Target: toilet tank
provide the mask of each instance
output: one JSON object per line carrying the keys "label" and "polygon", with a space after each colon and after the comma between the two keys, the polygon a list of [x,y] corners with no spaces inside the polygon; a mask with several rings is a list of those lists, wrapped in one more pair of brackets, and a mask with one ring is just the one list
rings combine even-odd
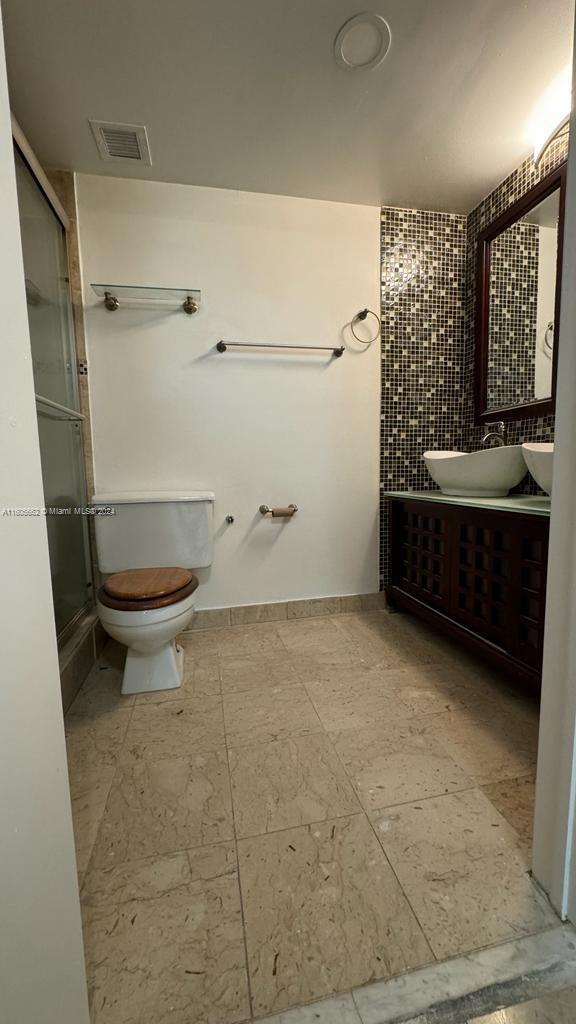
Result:
{"label": "toilet tank", "polygon": [[[105,574],[132,568],[148,568],[178,566],[190,569],[202,568],[211,564],[213,559],[213,513],[214,493],[207,491],[190,491],[185,492],[159,491],[97,493],[92,500],[92,506],[103,511],[94,515],[97,556],[99,568]],[[114,514],[107,514],[104,509],[112,509]]]}

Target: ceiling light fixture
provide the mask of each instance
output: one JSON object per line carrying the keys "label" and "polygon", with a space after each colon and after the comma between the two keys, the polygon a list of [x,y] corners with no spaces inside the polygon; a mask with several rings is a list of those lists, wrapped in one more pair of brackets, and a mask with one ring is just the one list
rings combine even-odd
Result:
{"label": "ceiling light fixture", "polygon": [[528,132],[528,137],[533,149],[533,163],[538,166],[549,146],[563,134],[567,134],[570,119],[572,79],[570,66],[566,66],[547,88],[534,108],[529,121]]}
{"label": "ceiling light fixture", "polygon": [[335,59],[339,66],[348,71],[365,71],[374,69],[382,63],[389,51],[391,43],[391,30],[386,20],[381,15],[374,13],[362,13],[351,18],[342,26],[337,35],[334,46]]}

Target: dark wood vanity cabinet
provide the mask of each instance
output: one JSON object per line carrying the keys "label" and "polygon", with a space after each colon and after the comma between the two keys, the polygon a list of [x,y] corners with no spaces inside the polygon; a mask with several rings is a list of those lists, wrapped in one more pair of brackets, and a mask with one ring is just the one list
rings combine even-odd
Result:
{"label": "dark wood vanity cabinet", "polygon": [[387,591],[391,603],[421,616],[449,635],[459,638],[469,647],[530,683],[539,686],[541,673],[545,602],[549,520],[547,516],[431,501],[392,498],[390,532],[391,554],[391,581]]}

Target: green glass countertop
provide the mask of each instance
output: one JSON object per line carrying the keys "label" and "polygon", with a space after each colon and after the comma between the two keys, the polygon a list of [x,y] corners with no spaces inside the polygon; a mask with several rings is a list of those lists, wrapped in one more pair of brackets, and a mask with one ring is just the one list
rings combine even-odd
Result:
{"label": "green glass countertop", "polygon": [[384,491],[384,496],[390,498],[429,501],[446,504],[492,510],[530,514],[549,517],[550,513],[550,498],[545,496],[517,495],[498,497],[455,496],[443,494],[439,491]]}

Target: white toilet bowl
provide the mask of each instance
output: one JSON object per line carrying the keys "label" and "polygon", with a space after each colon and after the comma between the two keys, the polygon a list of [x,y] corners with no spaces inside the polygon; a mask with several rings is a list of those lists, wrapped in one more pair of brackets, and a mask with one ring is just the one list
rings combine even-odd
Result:
{"label": "white toilet bowl", "polygon": [[176,645],[175,637],[188,627],[193,617],[198,579],[188,567],[205,568],[212,564],[213,553],[213,491],[181,491],[112,492],[94,496],[96,545],[100,570],[106,577],[97,597],[97,611],[103,627],[109,635],[128,648],[121,693],[130,694],[178,688],[183,682],[183,650]]}
{"label": "white toilet bowl", "polygon": [[128,648],[122,686],[122,694],[129,694],[175,688],[181,686],[183,674],[183,650],[175,644],[175,637],[189,626],[194,614],[195,595],[192,594],[177,603],[169,606],[139,611],[124,611],[108,607],[97,601],[97,610],[102,626],[110,636]]}

